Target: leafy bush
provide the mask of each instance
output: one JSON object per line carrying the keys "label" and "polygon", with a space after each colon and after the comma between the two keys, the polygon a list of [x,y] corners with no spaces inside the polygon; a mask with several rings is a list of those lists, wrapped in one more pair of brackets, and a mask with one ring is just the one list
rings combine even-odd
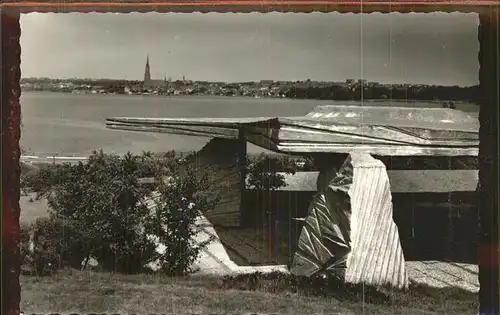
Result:
{"label": "leafy bush", "polygon": [[164,175],[169,175],[178,168],[178,162],[182,159],[182,155],[178,156],[176,152],[172,151],[164,153],[155,153],[148,151],[137,157],[138,159],[138,176],[145,178],[152,177],[156,177]]}
{"label": "leafy bush", "polygon": [[183,176],[177,174],[173,176],[166,182],[157,180],[158,184],[158,194],[155,199],[154,218],[148,227],[150,235],[155,235],[164,246],[164,250],[159,256],[160,265],[164,273],[171,276],[181,276],[194,271],[191,267],[202,249],[212,241],[212,239],[199,243],[192,241],[199,232],[197,225],[197,218],[207,210],[213,208],[218,200],[218,196],[211,195],[208,190],[209,178],[206,172],[200,179],[192,167],[186,167]]}
{"label": "leafy bush", "polygon": [[57,222],[49,218],[40,218],[30,225],[25,224],[21,226],[20,250],[21,268],[24,273],[40,276],[51,275],[62,266],[60,239],[62,230],[62,226]]}
{"label": "leafy bush", "polygon": [[26,190],[30,190],[36,192],[36,198],[38,199],[47,195],[54,186],[63,178],[65,174],[71,166],[70,164],[49,164],[39,168],[35,171],[30,172],[21,177],[21,186]]}
{"label": "leafy bush", "polygon": [[255,189],[262,190],[274,190],[286,186],[285,177],[277,172],[289,174],[295,174],[298,168],[296,162],[288,156],[271,156],[263,153],[260,155],[252,159],[247,159],[247,167],[248,181],[249,185]]}
{"label": "leafy bush", "polygon": [[303,163],[298,171],[308,172],[317,170],[317,168],[312,158],[305,158],[304,160],[303,158]]}
{"label": "leafy bush", "polygon": [[51,218],[38,218],[35,222],[32,228],[33,238],[33,259],[32,261],[35,274],[40,276],[49,275],[56,271],[61,265],[61,249],[60,244],[62,228],[58,222],[50,219]]}
{"label": "leafy bush", "polygon": [[[159,255],[156,251],[157,245],[149,235],[155,236],[166,244],[182,243],[175,248],[170,245],[170,251],[160,257],[161,264],[170,267],[162,268],[172,274],[181,274],[188,270],[190,265],[199,251],[189,238],[193,233],[184,222],[193,222],[194,218],[211,205],[200,191],[202,182],[193,172],[180,172],[180,168],[187,168],[178,162],[174,153],[155,155],[148,153],[137,155],[127,154],[122,157],[101,152],[93,152],[86,163],[55,165],[39,172],[32,182],[32,186],[39,196],[47,197],[51,220],[61,224],[56,228],[60,236],[59,248],[60,259],[73,267],[80,267],[83,261],[93,256],[103,269],[127,273],[141,272],[146,264],[157,259]],[[175,186],[163,184],[162,180],[157,180],[153,186],[141,185],[138,178],[154,176],[159,179],[168,176],[174,180]],[[187,202],[195,202],[196,206],[193,211],[181,211],[177,209],[186,209],[186,204],[179,204],[180,201]],[[156,212],[152,211],[148,201],[155,191],[161,197],[152,201]]]}

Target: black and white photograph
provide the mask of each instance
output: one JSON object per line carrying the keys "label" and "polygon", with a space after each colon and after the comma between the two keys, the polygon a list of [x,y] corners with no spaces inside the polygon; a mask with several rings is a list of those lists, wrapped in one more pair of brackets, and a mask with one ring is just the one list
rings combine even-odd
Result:
{"label": "black and white photograph", "polygon": [[461,13],[357,14],[325,13],[150,13],[32,13],[20,15],[21,77],[20,199],[21,311],[25,313],[76,313],[165,314],[169,313],[384,314],[390,313],[471,314],[478,308],[478,237],[479,71],[478,15]]}

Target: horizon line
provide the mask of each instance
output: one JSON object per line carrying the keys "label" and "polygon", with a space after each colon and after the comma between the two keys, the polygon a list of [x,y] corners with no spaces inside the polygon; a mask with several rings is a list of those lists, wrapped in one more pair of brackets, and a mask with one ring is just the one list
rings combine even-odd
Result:
{"label": "horizon line", "polygon": [[[346,83],[347,80],[355,80],[353,81],[365,80],[371,83],[377,83],[383,85],[417,85],[432,86],[453,87],[466,88],[475,87],[479,86],[479,83],[472,85],[456,85],[458,84],[443,85],[424,83],[409,83],[405,82],[395,83],[387,83],[365,79],[353,78],[347,78],[340,81],[330,80],[314,80],[309,78],[307,79],[298,80],[286,79],[271,79],[251,80],[231,81],[209,80],[200,80],[186,79],[185,81],[197,82],[218,83],[248,83],[246,82],[258,83],[262,81],[285,82],[306,82],[308,79],[312,82],[341,83]],[[21,77],[20,80],[27,79],[38,79],[61,80],[79,80],[102,81],[138,81],[143,82],[143,79],[110,78],[81,78],[77,77],[71,78],[64,78],[42,77]],[[181,79],[171,79],[172,82],[179,81],[184,81]]]}

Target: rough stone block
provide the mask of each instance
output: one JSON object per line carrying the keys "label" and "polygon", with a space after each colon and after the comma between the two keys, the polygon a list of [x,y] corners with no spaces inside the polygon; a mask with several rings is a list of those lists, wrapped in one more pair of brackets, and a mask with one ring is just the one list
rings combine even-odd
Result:
{"label": "rough stone block", "polygon": [[389,180],[385,166],[382,162],[367,154],[350,154],[340,169],[321,172],[318,178],[318,192],[312,200],[299,240],[298,248],[291,266],[291,272],[296,275],[309,276],[322,273],[335,275],[350,283],[363,283],[371,285],[387,285],[399,288],[406,288],[408,283],[404,257],[397,227],[393,220],[393,211]]}

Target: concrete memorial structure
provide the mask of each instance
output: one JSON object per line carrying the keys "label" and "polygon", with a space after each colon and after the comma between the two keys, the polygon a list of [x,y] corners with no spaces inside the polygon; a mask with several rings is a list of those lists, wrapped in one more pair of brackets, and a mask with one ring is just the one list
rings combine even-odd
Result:
{"label": "concrete memorial structure", "polygon": [[[311,155],[321,162],[317,183],[317,193],[311,201],[290,270],[293,274],[309,276],[319,273],[333,273],[348,282],[378,285],[390,285],[400,288],[409,286],[397,227],[393,220],[391,192],[389,178],[384,164],[371,155],[407,157],[418,156],[476,156],[478,152],[478,139],[479,123],[475,118],[463,112],[451,109],[373,106],[319,106],[302,117],[230,118],[145,118],[121,117],[108,118],[106,124],[108,128],[132,131],[161,132],[214,138],[192,160],[202,170],[209,168],[216,169],[214,181],[219,180],[214,186],[228,185],[223,194],[223,202],[207,213],[207,218],[214,224],[226,226],[237,226],[254,211],[245,207],[245,187],[242,182],[246,176],[243,162],[246,151],[246,141],[276,152],[298,155]],[[339,156],[342,160],[347,153],[347,159],[339,166]]]}

